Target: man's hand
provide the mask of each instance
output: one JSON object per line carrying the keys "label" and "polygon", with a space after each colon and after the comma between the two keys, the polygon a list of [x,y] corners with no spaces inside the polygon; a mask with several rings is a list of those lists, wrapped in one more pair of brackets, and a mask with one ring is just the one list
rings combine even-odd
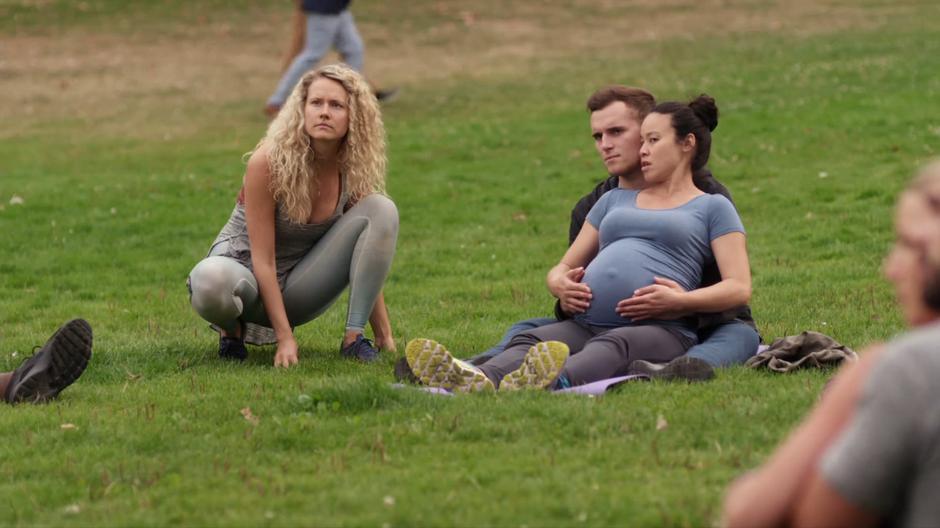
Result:
{"label": "man's hand", "polygon": [[584,276],[584,267],[578,267],[569,270],[550,283],[550,291],[555,297],[559,299],[561,309],[567,314],[572,315],[584,312],[590,305],[592,294],[590,289],[587,285],[580,282]]}
{"label": "man's hand", "polygon": [[683,303],[683,297],[686,292],[679,284],[672,280],[655,276],[654,284],[637,289],[632,297],[620,301],[615,308],[616,312],[622,317],[628,317],[634,320],[641,320],[653,318],[664,319],[675,319],[685,314],[686,310]]}
{"label": "man's hand", "polygon": [[274,361],[274,366],[287,368],[298,363],[298,349],[295,339],[278,341],[277,350]]}

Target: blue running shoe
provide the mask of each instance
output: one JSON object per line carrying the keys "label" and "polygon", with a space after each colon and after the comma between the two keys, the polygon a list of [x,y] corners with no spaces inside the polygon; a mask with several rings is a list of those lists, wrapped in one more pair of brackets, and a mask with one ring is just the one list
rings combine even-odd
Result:
{"label": "blue running shoe", "polygon": [[219,344],[219,357],[224,360],[229,360],[241,362],[246,360],[247,356],[247,350],[245,346],[244,340],[240,338],[230,337],[220,335]]}
{"label": "blue running shoe", "polygon": [[345,347],[341,346],[340,354],[344,357],[352,359],[357,359],[364,362],[372,362],[378,360],[379,352],[374,346],[372,341],[359,334],[354,341]]}

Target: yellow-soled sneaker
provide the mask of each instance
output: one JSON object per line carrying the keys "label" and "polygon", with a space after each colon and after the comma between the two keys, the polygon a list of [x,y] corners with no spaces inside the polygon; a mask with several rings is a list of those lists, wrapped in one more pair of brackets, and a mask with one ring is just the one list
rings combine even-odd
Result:
{"label": "yellow-soled sneaker", "polygon": [[499,386],[499,391],[514,391],[527,388],[538,389],[544,389],[557,379],[569,355],[569,349],[566,344],[558,341],[539,342],[530,348],[525,357],[521,366],[514,371],[507,374],[503,377]]}
{"label": "yellow-soled sneaker", "polygon": [[432,340],[419,338],[412,340],[407,344],[405,354],[409,366],[416,377],[425,385],[457,392],[495,391],[495,387],[491,380],[478,368],[464,361],[454,358],[444,346]]}

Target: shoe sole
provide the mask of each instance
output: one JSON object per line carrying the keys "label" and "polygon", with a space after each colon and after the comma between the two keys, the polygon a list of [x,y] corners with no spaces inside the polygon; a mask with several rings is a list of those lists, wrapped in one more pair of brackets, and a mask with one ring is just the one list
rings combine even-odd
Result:
{"label": "shoe sole", "polygon": [[557,379],[569,355],[569,349],[567,345],[558,341],[539,342],[530,348],[519,368],[503,377],[499,386],[499,391],[515,391],[525,389],[545,389]]}
{"label": "shoe sole", "polygon": [[88,365],[91,355],[93,337],[91,328],[88,322],[82,319],[75,319],[60,327],[43,348],[44,357],[40,358],[32,366],[29,371],[21,375],[9,393],[9,403],[28,402],[38,403],[55,398],[59,393],[78,379]]}
{"label": "shoe sole", "polygon": [[427,339],[413,339],[407,344],[405,353],[407,362],[413,373],[421,383],[429,387],[440,388],[455,392],[470,392],[491,391],[495,390],[494,384],[483,373],[462,361],[455,359],[445,347],[433,340]]}

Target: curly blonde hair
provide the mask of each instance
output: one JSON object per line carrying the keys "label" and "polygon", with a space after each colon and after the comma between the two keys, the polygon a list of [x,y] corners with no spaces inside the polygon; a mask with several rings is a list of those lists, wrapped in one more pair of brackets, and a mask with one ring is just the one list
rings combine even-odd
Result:
{"label": "curly blonde hair", "polygon": [[347,66],[339,64],[331,64],[306,73],[296,85],[279,113],[269,126],[265,136],[254,150],[267,147],[269,167],[272,175],[271,188],[275,200],[293,223],[305,223],[309,217],[313,206],[310,200],[310,190],[316,188],[315,152],[304,125],[304,110],[309,86],[318,78],[328,78],[341,84],[349,96],[349,129],[341,144],[338,155],[340,173],[345,176],[352,203],[372,193],[384,194],[387,159],[384,127],[377,100],[363,76]]}

